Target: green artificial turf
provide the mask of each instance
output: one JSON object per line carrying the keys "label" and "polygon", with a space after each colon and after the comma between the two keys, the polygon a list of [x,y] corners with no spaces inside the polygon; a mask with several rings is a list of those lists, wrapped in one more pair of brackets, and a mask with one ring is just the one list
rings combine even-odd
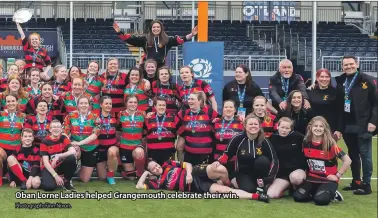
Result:
{"label": "green artificial turf", "polygon": [[[30,199],[16,199],[14,194],[20,190],[6,187],[7,184],[0,188],[0,211],[3,217],[116,217],[130,217],[161,218],[208,217],[221,218],[225,217],[229,218],[238,217],[278,217],[282,218],[303,217],[329,218],[340,217],[344,218],[349,217],[361,217],[366,218],[377,217],[377,180],[372,180],[373,194],[366,196],[356,196],[349,192],[341,191],[346,201],[341,202],[333,202],[328,206],[324,206],[320,207],[311,202],[307,203],[295,203],[291,197],[286,197],[276,200],[271,200],[270,204],[251,200],[217,199],[165,199],[131,200],[125,199],[121,200],[111,199],[96,200],[94,199],[59,199],[55,200],[43,199],[34,200]],[[95,181],[85,184],[78,181],[74,181],[75,188],[78,193],[84,193],[87,191],[91,193],[97,192],[102,193],[114,192],[118,191],[124,193],[157,193],[160,191],[137,191],[135,188],[135,182],[127,181],[118,179],[116,186],[111,186],[101,181]],[[28,203],[48,202],[53,203],[59,202],[64,203],[68,203],[73,207],[70,209],[15,209],[15,202]],[[377,167],[377,140],[375,139],[373,143],[374,167]],[[340,183],[340,188],[346,185],[351,181],[343,179]],[[377,171],[374,170],[373,177],[377,177]],[[344,176],[350,178],[350,171]],[[35,193],[38,191],[27,191],[27,193]],[[62,191],[59,190],[53,193],[59,193]],[[341,147],[345,148],[342,142]],[[68,194],[71,192],[62,192]]]}

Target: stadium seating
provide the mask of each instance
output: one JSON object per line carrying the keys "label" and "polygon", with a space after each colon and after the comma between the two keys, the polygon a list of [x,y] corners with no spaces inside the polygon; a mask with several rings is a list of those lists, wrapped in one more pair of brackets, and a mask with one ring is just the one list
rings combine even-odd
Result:
{"label": "stadium seating", "polygon": [[[278,25],[279,30],[284,29],[284,32],[278,31],[279,44],[284,45],[281,40],[285,37],[285,46],[280,47],[289,49],[298,48],[297,43],[297,35],[299,38],[299,51],[294,50],[293,54],[297,55],[300,60],[304,62],[304,39],[306,39],[307,51],[306,50],[307,59],[310,60],[311,54],[311,22],[269,22],[265,21],[261,22],[237,21],[221,21],[215,20],[209,22],[209,41],[225,41],[225,54],[232,55],[282,55],[282,50],[277,52],[277,47],[269,48],[265,49],[250,37],[247,37],[247,26],[250,25],[255,27],[272,26]],[[319,22],[318,26],[317,45],[321,51],[321,55],[326,56],[352,55],[372,57],[377,57],[377,46],[378,40],[374,39],[370,39],[367,35],[361,34],[357,28],[345,25],[345,23],[325,22]],[[97,53],[120,54],[130,54],[130,51],[121,40],[119,40],[112,27],[113,19],[88,19],[86,20],[77,18],[74,22],[74,39],[73,44],[75,53]],[[69,20],[48,18],[49,19],[39,19],[33,19],[22,26],[25,28],[56,28],[58,25],[62,27],[63,36],[68,51],[69,39]],[[190,32],[191,28],[191,20],[163,20],[166,31],[168,35],[177,35],[184,36]],[[15,29],[15,26],[11,19],[0,18],[0,28]],[[260,29],[259,35],[265,34],[269,40],[275,37],[275,31]],[[291,37],[293,44],[289,45],[290,37]],[[146,27],[151,20],[146,20]],[[255,34],[254,39],[258,38]],[[291,36],[289,34],[291,28]]]}

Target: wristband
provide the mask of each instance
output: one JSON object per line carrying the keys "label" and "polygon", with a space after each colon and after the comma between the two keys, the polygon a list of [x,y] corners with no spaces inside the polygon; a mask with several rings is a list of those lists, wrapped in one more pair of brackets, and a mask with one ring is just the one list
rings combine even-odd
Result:
{"label": "wristband", "polygon": [[54,173],[53,175],[54,179],[57,175],[57,173]]}
{"label": "wristband", "polygon": [[[338,176],[339,180],[343,175],[341,173],[337,172],[336,175],[337,178]],[[337,175],[338,173],[340,176]]]}

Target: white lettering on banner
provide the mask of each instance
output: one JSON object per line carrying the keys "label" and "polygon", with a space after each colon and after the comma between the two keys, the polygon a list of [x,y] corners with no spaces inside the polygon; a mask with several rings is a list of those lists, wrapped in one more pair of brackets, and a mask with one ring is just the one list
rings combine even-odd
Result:
{"label": "white lettering on banner", "polygon": [[195,78],[201,78],[199,79],[205,78],[209,78],[209,77],[211,74],[212,66],[211,62],[206,59],[196,58],[189,63],[189,67],[193,70]]}
{"label": "white lettering on banner", "polygon": [[[245,6],[243,9],[243,14],[246,16],[257,16],[261,15],[259,12],[259,10],[263,10],[263,16],[267,16],[266,17],[270,16],[270,14],[268,10],[268,6],[261,6],[255,5],[257,6],[248,5],[250,6]],[[281,6],[281,10],[280,11],[279,6],[274,6],[273,10],[271,11],[274,13],[278,16],[287,16],[288,12],[286,11],[289,10],[289,17],[295,17],[296,15],[296,11],[295,7],[293,7]]]}
{"label": "white lettering on banner", "polygon": [[324,173],[326,173],[325,164],[325,162],[321,160],[319,160],[309,159],[308,161],[310,169],[313,171],[318,171]]}

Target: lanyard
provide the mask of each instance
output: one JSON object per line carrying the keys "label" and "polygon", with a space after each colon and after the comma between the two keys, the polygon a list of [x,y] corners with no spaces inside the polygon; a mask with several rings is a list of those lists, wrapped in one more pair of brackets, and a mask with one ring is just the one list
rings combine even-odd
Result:
{"label": "lanyard", "polygon": [[136,126],[135,116],[135,112],[134,114],[129,116],[130,124],[132,128],[132,130],[134,130]]}
{"label": "lanyard", "polygon": [[39,118],[37,114],[36,117],[38,127],[38,131],[37,135],[40,136],[45,136],[47,123],[47,117],[45,117],[44,124],[44,129],[42,130],[39,120]]}
{"label": "lanyard", "polygon": [[[158,96],[165,97],[169,94],[163,94],[163,88],[162,90],[163,84],[160,84],[160,95]],[[168,89],[170,89],[170,83],[168,86]]]}
{"label": "lanyard", "polygon": [[286,78],[281,77],[282,89],[284,92],[284,99],[285,101],[288,96],[289,86],[289,79],[284,79]]}
{"label": "lanyard", "polygon": [[238,84],[237,86],[238,92],[238,96],[240,104],[240,107],[243,107],[244,99],[245,98],[246,86],[244,86],[243,92],[240,92],[240,89]]}
{"label": "lanyard", "polygon": [[105,127],[107,134],[107,136],[110,130],[111,124],[110,126],[111,116],[109,113],[108,117],[108,121],[106,125],[105,118],[101,113],[101,119],[103,122],[103,124]]}
{"label": "lanyard", "polygon": [[158,135],[160,135],[161,131],[162,133],[162,128],[164,124],[165,118],[166,120],[166,115],[164,114],[163,118],[161,123],[159,123],[159,119],[157,118],[160,116],[156,115],[156,121],[158,129],[157,130]]}
{"label": "lanyard", "polygon": [[32,95],[36,95],[40,94],[40,90],[37,88],[38,89],[34,89],[30,84],[29,86],[31,89],[32,94],[31,92]]}
{"label": "lanyard", "polygon": [[347,101],[350,92],[354,84],[358,74],[358,72],[356,72],[349,85],[347,83],[347,77],[344,84],[345,90],[345,98]]}
{"label": "lanyard", "polygon": [[[195,128],[196,126],[194,124],[195,118],[193,121],[193,113],[194,112],[190,111],[190,121],[192,132],[195,133]],[[200,112],[200,110],[196,113],[196,118]]]}
{"label": "lanyard", "polygon": [[234,118],[232,118],[228,123],[228,124],[225,128],[225,119],[222,120],[222,125],[220,134],[220,138],[223,138],[225,131],[226,130],[227,130],[232,122],[233,122]]}
{"label": "lanyard", "polygon": [[80,130],[80,134],[81,136],[84,129],[84,124],[87,119],[87,116],[90,114],[88,113],[87,115],[83,116],[80,114],[79,124]]}
{"label": "lanyard", "polygon": [[155,41],[156,37],[154,37],[155,50],[157,54],[158,50],[159,40],[159,35],[157,38],[157,42],[156,43],[156,39]]}
{"label": "lanyard", "polygon": [[114,81],[118,76],[119,71],[117,71],[117,74],[113,77],[111,81],[108,79],[107,80],[107,89],[112,89],[112,85]]}
{"label": "lanyard", "polygon": [[16,113],[13,113],[12,116],[10,112],[8,115],[8,120],[9,120],[12,134],[13,137],[15,126],[15,119]]}
{"label": "lanyard", "polygon": [[[130,87],[130,94],[134,94],[136,92],[137,88],[138,85],[134,85],[133,87]],[[130,86],[131,86],[131,85],[130,84]]]}
{"label": "lanyard", "polygon": [[188,100],[188,96],[192,93],[190,93],[193,85],[194,83],[194,81],[192,81],[188,90],[188,92],[186,95],[186,87],[185,82],[183,86],[184,95],[184,99],[187,103]]}
{"label": "lanyard", "polygon": [[[53,95],[54,94],[55,96],[59,88],[62,83],[57,83],[55,80],[54,89]],[[58,85],[57,86],[57,84],[58,84]]]}
{"label": "lanyard", "polygon": [[39,50],[40,52],[40,48],[39,46],[38,50],[33,53],[33,65],[34,63],[33,67],[35,65],[36,59],[38,55]]}

